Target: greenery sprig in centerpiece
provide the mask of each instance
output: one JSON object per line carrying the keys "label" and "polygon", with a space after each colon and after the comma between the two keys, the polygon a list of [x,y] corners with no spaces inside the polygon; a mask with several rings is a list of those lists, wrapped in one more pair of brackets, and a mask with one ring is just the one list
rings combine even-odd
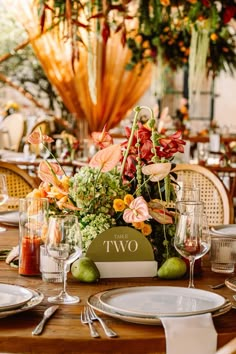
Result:
{"label": "greenery sprig in centerpiece", "polygon": [[[67,177],[58,162],[41,161],[39,168],[39,176],[43,182],[38,189],[33,191],[29,196],[38,197],[49,197],[51,213],[76,213],[79,219],[83,240],[84,252],[94,238],[104,231],[113,226],[126,225],[137,229],[150,240],[157,260],[161,263],[171,256],[175,255],[172,239],[174,232],[174,223],[173,214],[168,207],[169,202],[175,200],[173,165],[172,161],[174,156],[177,152],[185,152],[183,147],[185,143],[181,138],[180,132],[167,136],[158,132],[155,119],[150,107],[136,107],[132,128],[126,128],[127,139],[121,144],[113,144],[112,136],[106,131],[92,133],[93,142],[101,149],[92,158],[87,166],[81,167],[73,177]],[[50,138],[35,131],[28,139],[29,143],[42,144]],[[139,120],[140,113],[143,108],[150,110],[150,119],[143,125]]]}

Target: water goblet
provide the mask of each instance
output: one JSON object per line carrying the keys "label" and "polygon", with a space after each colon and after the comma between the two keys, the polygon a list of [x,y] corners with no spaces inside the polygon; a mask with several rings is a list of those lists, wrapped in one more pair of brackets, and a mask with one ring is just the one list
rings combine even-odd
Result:
{"label": "water goblet", "polygon": [[188,288],[194,288],[194,268],[195,260],[202,257],[209,251],[211,243],[211,239],[206,215],[201,212],[184,212],[180,214],[179,213],[176,227],[176,231],[174,239],[174,245],[176,249],[180,255],[188,260],[190,265],[189,280]]}
{"label": "water goblet", "polygon": [[[6,175],[2,174],[0,174],[0,206],[4,204],[5,204],[9,197],[8,194],[7,183],[6,179]],[[0,232],[2,232],[6,231],[6,228],[2,227],[0,227]]]}
{"label": "water goblet", "polygon": [[77,296],[72,296],[68,294],[66,289],[67,283],[67,272],[70,265],[72,263],[82,254],[82,239],[79,224],[76,215],[57,215],[50,217],[49,222],[46,243],[46,247],[48,255],[63,265],[63,288],[59,295],[50,297],[48,299],[49,302],[60,304],[71,304],[79,302],[80,298]]}
{"label": "water goblet", "polygon": [[176,189],[176,200],[179,201],[200,201],[200,191],[199,187],[195,186],[191,186],[187,184],[180,182],[179,183],[179,188]]}

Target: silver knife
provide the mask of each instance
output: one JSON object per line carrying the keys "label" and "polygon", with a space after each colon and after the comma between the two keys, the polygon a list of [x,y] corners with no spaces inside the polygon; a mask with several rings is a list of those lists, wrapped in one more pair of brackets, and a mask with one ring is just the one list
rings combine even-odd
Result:
{"label": "silver knife", "polygon": [[44,326],[46,322],[55,312],[59,307],[58,305],[54,305],[45,310],[43,317],[43,318],[33,331],[32,330],[32,335],[38,335],[42,333]]}

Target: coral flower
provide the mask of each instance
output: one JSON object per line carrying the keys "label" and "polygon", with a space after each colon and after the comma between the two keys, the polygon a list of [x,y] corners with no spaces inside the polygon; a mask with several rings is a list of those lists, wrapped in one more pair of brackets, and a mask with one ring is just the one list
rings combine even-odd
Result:
{"label": "coral flower", "polygon": [[97,146],[101,149],[103,149],[113,144],[113,139],[109,133],[107,132],[106,131],[106,124],[101,132],[95,132],[91,133],[92,138],[96,146]]}
{"label": "coral flower", "polygon": [[52,138],[37,131],[34,131],[34,132],[30,134],[27,140],[30,143],[34,145],[37,144],[43,143],[47,142],[45,143],[50,143],[54,141]]}
{"label": "coral flower", "polygon": [[91,167],[95,167],[99,168],[103,172],[108,172],[113,169],[117,165],[120,160],[121,156],[121,152],[120,145],[118,144],[114,144],[104,149],[99,151],[94,155],[90,161],[89,166]]}
{"label": "coral flower", "polygon": [[124,212],[123,217],[124,221],[127,223],[139,222],[147,220],[150,216],[149,217],[148,207],[146,202],[142,196],[140,196],[133,200],[129,206]]}

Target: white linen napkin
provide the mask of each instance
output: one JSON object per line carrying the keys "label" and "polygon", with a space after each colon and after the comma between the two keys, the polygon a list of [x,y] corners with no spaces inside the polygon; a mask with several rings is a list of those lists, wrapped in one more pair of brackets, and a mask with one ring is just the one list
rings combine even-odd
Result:
{"label": "white linen napkin", "polygon": [[166,353],[169,354],[215,354],[217,346],[217,333],[215,329],[211,314],[209,313],[199,315],[180,317],[161,317],[160,319],[163,325],[165,330],[166,342]]}

